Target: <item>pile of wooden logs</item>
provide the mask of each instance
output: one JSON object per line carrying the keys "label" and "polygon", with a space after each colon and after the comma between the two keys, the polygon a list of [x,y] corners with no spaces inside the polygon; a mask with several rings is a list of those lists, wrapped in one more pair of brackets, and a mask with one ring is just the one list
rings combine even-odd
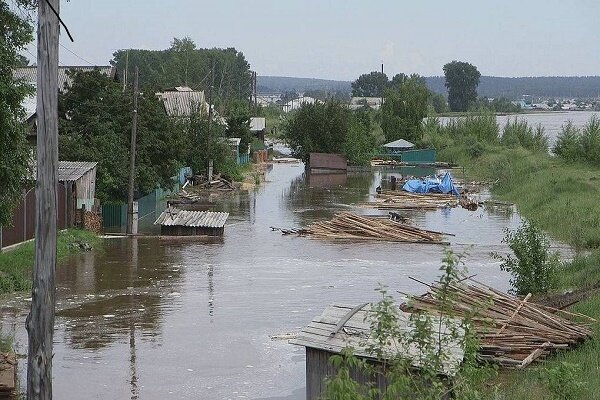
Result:
{"label": "pile of wooden logs", "polygon": [[10,398],[10,396],[14,394],[16,377],[15,373],[16,367],[16,358],[14,353],[0,353],[0,398]]}
{"label": "pile of wooden logs", "polygon": [[290,231],[290,233],[296,233],[322,239],[363,240],[373,240],[399,242],[422,243],[442,243],[444,233],[425,230],[412,226],[401,221],[393,220],[389,218],[369,217],[359,215],[348,212],[339,212],[331,220],[315,222],[300,231]]}
{"label": "pile of wooden logs", "polygon": [[479,360],[493,362],[506,367],[521,368],[548,355],[553,349],[568,349],[591,337],[593,332],[590,325],[596,320],[584,315],[560,310],[529,302],[530,295],[522,299],[508,295],[476,281],[469,280],[450,285],[449,302],[442,306],[441,298],[442,290],[439,284],[428,285],[431,291],[422,296],[410,296],[410,302],[401,307],[404,311],[423,312],[438,315],[441,309],[455,317],[471,319],[472,326],[479,341]]}
{"label": "pile of wooden logs", "polygon": [[421,194],[413,193],[402,191],[383,191],[377,195],[377,200],[361,204],[362,207],[381,209],[409,209],[430,210],[440,208],[456,207],[459,202],[458,197],[448,194],[433,193]]}

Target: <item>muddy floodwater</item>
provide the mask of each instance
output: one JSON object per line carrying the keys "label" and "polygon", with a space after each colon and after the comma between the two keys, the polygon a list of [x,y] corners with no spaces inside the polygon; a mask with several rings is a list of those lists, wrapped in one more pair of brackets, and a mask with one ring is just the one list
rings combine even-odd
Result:
{"label": "muddy floodwater", "polygon": [[[231,212],[222,240],[214,241],[107,238],[94,251],[77,255],[59,266],[57,271],[58,297],[54,351],[54,393],[56,399],[303,399],[305,382],[304,349],[270,337],[296,332],[332,302],[356,303],[376,301],[379,283],[389,286],[392,292],[422,293],[426,288],[406,277],[413,276],[424,281],[436,279],[443,251],[443,246],[384,243],[337,243],[287,236],[271,231],[270,227],[299,227],[319,219],[331,217],[338,210],[356,210],[366,214],[385,213],[351,206],[367,199],[390,174],[407,171],[386,170],[337,176],[305,176],[302,165],[275,165],[267,175],[268,182],[253,190],[215,201],[212,209]],[[469,253],[466,264],[471,274],[477,274],[477,279],[503,290],[508,289],[508,276],[501,271],[489,252],[506,250],[500,243],[505,227],[515,228],[521,220],[511,207],[489,207],[470,212],[460,208],[407,213],[418,226],[454,234],[448,237],[455,251]],[[24,322],[28,307],[28,293],[3,302],[1,332],[14,332],[18,352],[24,355],[27,351]],[[19,371],[21,382],[26,378],[22,358]]]}

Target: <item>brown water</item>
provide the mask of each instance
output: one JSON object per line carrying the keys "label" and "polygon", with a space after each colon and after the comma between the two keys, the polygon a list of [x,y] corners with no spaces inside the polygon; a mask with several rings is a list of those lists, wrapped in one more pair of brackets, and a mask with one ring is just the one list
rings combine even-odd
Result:
{"label": "brown water", "polygon": [[[328,218],[337,210],[354,210],[349,204],[364,201],[393,170],[351,175],[347,177],[306,177],[300,165],[275,165],[266,178],[270,181],[253,192],[233,196],[213,208],[231,212],[223,239],[215,242],[115,238],[105,239],[100,249],[75,256],[57,269],[58,295],[54,355],[54,391],[56,399],[304,399],[304,349],[288,344],[286,340],[270,340],[272,335],[296,332],[332,302],[358,303],[378,300],[375,288],[381,283],[401,292],[421,293],[425,288],[406,277],[410,275],[425,281],[435,280],[443,250],[442,246],[380,243],[332,243],[297,237],[287,237],[271,231],[270,226],[299,227],[317,219]],[[490,256],[491,251],[504,249],[500,244],[503,228],[517,226],[521,220],[514,210],[501,207],[470,212],[459,208],[435,211],[409,213],[419,226],[456,234],[449,238],[455,251],[468,251],[467,266],[481,280],[501,289],[507,289],[507,277]],[[3,305],[1,330],[15,333],[18,353],[26,354],[26,335],[24,321],[28,305],[26,296],[18,296]],[[22,360],[20,378],[25,379]],[[377,211],[362,210],[370,215]]]}

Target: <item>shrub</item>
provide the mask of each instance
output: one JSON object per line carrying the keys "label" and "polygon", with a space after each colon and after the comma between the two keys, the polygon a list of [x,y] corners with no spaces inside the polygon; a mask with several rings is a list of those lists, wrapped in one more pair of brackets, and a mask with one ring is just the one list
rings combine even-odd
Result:
{"label": "shrub", "polygon": [[549,289],[555,288],[557,283],[557,272],[560,265],[558,253],[550,253],[549,249],[550,245],[549,241],[542,230],[527,221],[523,222],[516,231],[506,230],[502,242],[507,243],[513,254],[505,257],[492,253],[495,258],[502,260],[500,267],[502,270],[510,272],[512,276],[510,282],[513,288],[512,292],[519,295],[546,293]]}
{"label": "shrub", "polygon": [[540,124],[534,129],[528,125],[527,120],[515,118],[514,120],[508,119],[503,129],[501,143],[507,146],[512,147],[520,146],[532,151],[547,152],[549,144],[543,128]]}
{"label": "shrub", "polygon": [[577,375],[580,373],[581,369],[578,364],[576,364],[565,362],[561,362],[557,365],[543,370],[543,378],[546,382],[551,395],[551,400],[571,400],[580,398],[584,383],[577,379]]}
{"label": "shrub", "polygon": [[581,132],[581,136],[579,138],[580,146],[583,156],[586,160],[595,164],[600,164],[600,119],[595,115],[593,115],[583,128]]}
{"label": "shrub", "polygon": [[579,139],[580,133],[579,129],[575,127],[570,120],[567,124],[562,126],[553,149],[554,154],[564,159],[572,161],[576,160],[582,157],[582,154],[579,145]]}
{"label": "shrub", "polygon": [[[379,368],[368,364],[353,355],[351,349],[344,350],[341,356],[332,356],[330,361],[337,370],[336,375],[328,379],[323,400],[358,400],[378,398],[389,399],[409,399],[425,400],[446,398],[452,392],[452,398],[460,400],[475,399],[482,399],[486,397],[485,382],[495,375],[496,370],[488,366],[478,365],[477,356],[478,343],[470,326],[470,319],[458,320],[452,316],[453,288],[465,272],[460,267],[461,257],[447,250],[440,269],[441,274],[437,284],[442,289],[436,295],[441,306],[437,315],[413,313],[410,317],[411,330],[398,329],[399,308],[384,287],[378,289],[383,298],[372,306],[367,318],[372,330],[367,351],[384,366]],[[457,341],[463,346],[465,356],[460,368],[450,381],[438,373],[443,365],[447,361],[445,349]],[[369,382],[361,383],[354,380],[351,373],[352,368],[358,370],[371,378],[371,382],[376,382],[380,375],[384,375],[388,384],[382,393]],[[402,355],[416,352],[420,355],[418,373],[412,365],[412,361]],[[399,351],[396,355],[390,354],[389,347],[391,343],[395,343]],[[446,326],[444,334],[440,335],[442,324]]]}

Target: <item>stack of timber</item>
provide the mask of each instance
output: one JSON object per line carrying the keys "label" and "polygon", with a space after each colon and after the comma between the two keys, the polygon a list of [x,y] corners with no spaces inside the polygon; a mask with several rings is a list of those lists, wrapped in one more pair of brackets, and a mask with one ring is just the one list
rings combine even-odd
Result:
{"label": "stack of timber", "polygon": [[16,357],[14,353],[0,353],[0,398],[9,398],[13,395],[15,390],[16,376]]}
{"label": "stack of timber", "polygon": [[457,197],[449,194],[431,193],[423,194],[419,194],[402,191],[384,191],[377,194],[377,200],[361,204],[362,207],[381,209],[408,209],[431,210],[441,208],[457,207],[459,201]]}
{"label": "stack of timber", "polygon": [[387,218],[366,217],[348,212],[339,212],[331,220],[315,222],[311,224],[306,228],[302,230],[301,235],[307,235],[311,237],[322,239],[361,240],[372,240],[398,242],[421,243],[430,243],[443,244],[443,233],[425,230],[409,225],[405,223]]}
{"label": "stack of timber", "polygon": [[529,302],[531,295],[521,299],[503,293],[481,283],[469,279],[450,285],[449,303],[444,304],[439,300],[442,296],[442,288],[437,284],[428,285],[431,291],[422,296],[411,296],[408,304],[401,307],[404,311],[415,312],[423,312],[438,315],[442,309],[453,317],[470,318],[475,333],[479,342],[478,358],[482,361],[493,362],[505,367],[522,368],[537,360],[544,358],[553,350],[572,348],[592,336],[591,324],[596,320],[582,314],[573,313]]}

